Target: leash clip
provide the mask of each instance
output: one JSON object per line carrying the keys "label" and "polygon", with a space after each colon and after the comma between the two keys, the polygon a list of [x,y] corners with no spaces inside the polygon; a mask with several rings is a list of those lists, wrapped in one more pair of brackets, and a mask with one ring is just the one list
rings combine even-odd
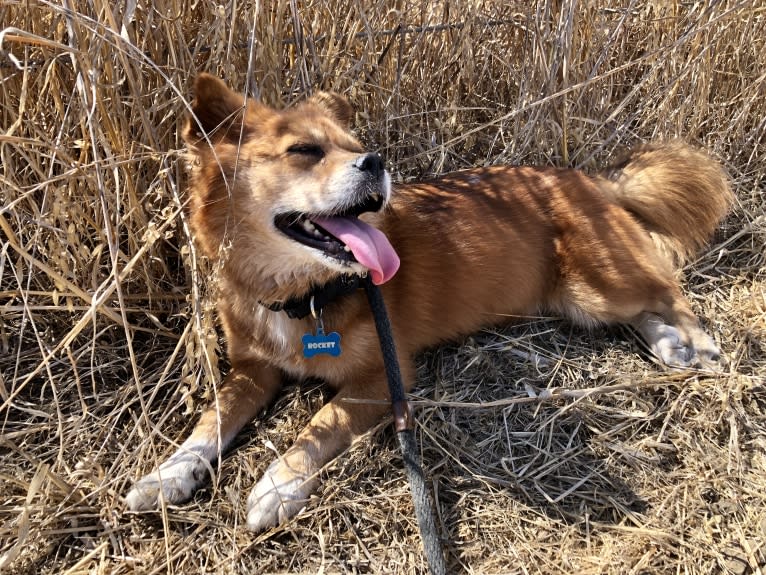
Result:
{"label": "leash clip", "polygon": [[314,296],[311,296],[309,306],[311,315],[316,324],[316,334],[310,332],[303,335],[301,339],[303,346],[303,356],[306,358],[311,358],[315,356],[324,354],[336,357],[341,354],[341,335],[335,331],[325,335],[321,307],[317,312]]}
{"label": "leash clip", "polygon": [[317,326],[317,330],[320,334],[324,332],[324,327],[322,317],[322,310],[321,307],[317,313],[315,306],[315,297],[316,296],[312,295],[309,302],[310,312],[311,316],[315,321]]}

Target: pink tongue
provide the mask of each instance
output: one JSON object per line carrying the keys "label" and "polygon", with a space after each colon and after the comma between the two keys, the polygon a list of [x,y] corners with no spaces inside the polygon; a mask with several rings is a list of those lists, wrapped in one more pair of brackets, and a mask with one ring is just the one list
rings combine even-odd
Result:
{"label": "pink tongue", "polygon": [[370,270],[374,284],[379,285],[385,283],[395,274],[399,267],[401,261],[385,235],[381,231],[354,217],[314,217],[312,220],[346,245],[351,251],[358,262]]}

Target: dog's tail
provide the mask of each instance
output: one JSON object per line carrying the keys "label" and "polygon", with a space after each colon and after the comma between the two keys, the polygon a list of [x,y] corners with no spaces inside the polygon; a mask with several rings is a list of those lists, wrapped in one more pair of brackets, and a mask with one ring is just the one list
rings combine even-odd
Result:
{"label": "dog's tail", "polygon": [[679,141],[672,142],[643,145],[632,149],[625,158],[603,171],[600,175],[607,180],[601,187],[614,201],[636,216],[646,228],[660,252],[679,268],[707,242],[721,220],[726,214],[734,198],[725,172],[722,167],[705,153],[694,149]]}

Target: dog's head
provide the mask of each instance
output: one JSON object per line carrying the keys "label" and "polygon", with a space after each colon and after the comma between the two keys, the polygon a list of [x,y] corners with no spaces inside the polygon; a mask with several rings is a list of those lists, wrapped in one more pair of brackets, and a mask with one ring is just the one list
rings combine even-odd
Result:
{"label": "dog's head", "polygon": [[352,111],[347,101],[338,94],[321,92],[293,108],[279,111],[229,90],[221,80],[203,73],[195,80],[195,97],[183,136],[193,156],[194,170],[191,189],[192,224],[204,250],[212,256],[228,245],[231,265],[242,266],[240,275],[249,281],[270,283],[300,292],[312,284],[324,283],[340,273],[371,273],[375,284],[387,281],[398,269],[399,260],[384,234],[358,216],[381,211],[389,200],[391,189],[389,176],[379,155],[365,151],[349,129]]}

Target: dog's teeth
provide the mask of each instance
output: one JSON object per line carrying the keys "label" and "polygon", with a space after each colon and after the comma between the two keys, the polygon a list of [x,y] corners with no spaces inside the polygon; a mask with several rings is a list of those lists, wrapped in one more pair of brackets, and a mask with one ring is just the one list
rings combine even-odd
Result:
{"label": "dog's teeth", "polygon": [[351,251],[350,248],[346,245],[344,245],[343,248],[345,252],[349,252]]}
{"label": "dog's teeth", "polygon": [[330,238],[326,235],[309,220],[307,219],[302,221],[302,226],[305,231],[309,234],[318,239],[329,240]]}
{"label": "dog's teeth", "polygon": [[317,230],[312,222],[306,219],[302,221],[302,228],[309,233],[316,234]]}

